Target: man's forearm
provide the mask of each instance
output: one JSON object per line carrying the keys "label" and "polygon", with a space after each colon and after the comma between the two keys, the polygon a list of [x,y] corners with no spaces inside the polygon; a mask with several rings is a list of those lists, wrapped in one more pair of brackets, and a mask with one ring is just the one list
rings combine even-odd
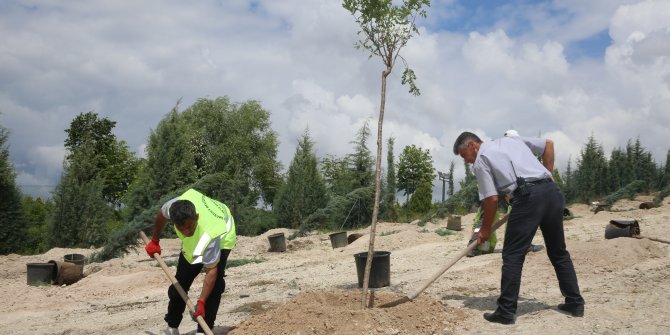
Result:
{"label": "man's forearm", "polygon": [[545,149],[542,155],[542,163],[545,168],[551,173],[553,173],[555,156],[554,151],[554,144],[552,140],[548,139],[546,141]]}
{"label": "man's forearm", "polygon": [[210,269],[206,269],[206,273],[201,293],[198,300],[206,301],[213,289],[215,284],[218,272],[217,268],[216,266]]}
{"label": "man's forearm", "polygon": [[498,196],[491,196],[484,199],[483,208],[482,228],[483,226],[488,231],[492,225],[495,214],[497,210],[498,200]]}
{"label": "man's forearm", "polygon": [[166,225],[167,221],[167,220],[163,215],[161,211],[159,211],[156,215],[154,224],[154,228],[152,234],[152,239],[159,240],[165,225]]}

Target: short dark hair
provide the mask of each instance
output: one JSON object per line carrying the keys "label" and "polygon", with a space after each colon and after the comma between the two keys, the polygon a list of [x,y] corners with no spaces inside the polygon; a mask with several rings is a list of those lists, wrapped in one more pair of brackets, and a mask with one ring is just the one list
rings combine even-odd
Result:
{"label": "short dark hair", "polygon": [[473,133],[469,132],[465,132],[461,133],[457,138],[454,144],[453,149],[453,153],[456,155],[460,154],[459,153],[459,149],[465,146],[466,146],[469,141],[473,141],[477,143],[482,143],[482,141],[478,136]]}
{"label": "short dark hair", "polygon": [[170,217],[174,224],[180,226],[186,222],[186,220],[191,219],[196,220],[196,213],[194,204],[188,200],[177,200],[170,206],[169,213]]}

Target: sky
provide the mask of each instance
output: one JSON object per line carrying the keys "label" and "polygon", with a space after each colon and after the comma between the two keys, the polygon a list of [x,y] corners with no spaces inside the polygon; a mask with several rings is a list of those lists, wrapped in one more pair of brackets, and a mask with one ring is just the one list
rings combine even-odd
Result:
{"label": "sky", "polygon": [[[374,155],[379,114],[382,61],[354,47],[359,27],[338,0],[226,0],[216,1],[142,0],[52,1],[2,0],[0,10],[0,125],[10,130],[8,146],[21,191],[32,196],[48,197],[61,176],[66,130],[75,116],[92,111],[117,123],[113,133],[141,158],[150,133],[179,100],[182,111],[201,98],[229,97],[234,103],[256,100],[271,114],[272,127],[280,139],[278,157],[287,169],[301,135],[308,129],[318,157],[341,156],[352,152],[355,135],[365,121],[371,126],[370,148]],[[555,143],[557,169],[564,172],[570,160],[573,168],[585,143],[593,136],[607,154],[638,138],[660,166],[666,162],[670,124],[670,0],[433,0],[425,18],[417,21],[419,31],[400,52],[409,67],[415,71],[421,96],[412,96],[400,82],[404,64],[398,62],[389,78],[383,126],[384,156],[388,137],[395,137],[395,161],[404,147],[412,144],[430,151],[436,169],[447,173],[453,160],[457,181],[464,175],[464,162],[452,152],[453,142],[462,131],[473,131],[485,140],[500,138],[507,129],[516,129],[521,135],[551,138]],[[442,182],[435,178],[434,200],[441,200]]]}

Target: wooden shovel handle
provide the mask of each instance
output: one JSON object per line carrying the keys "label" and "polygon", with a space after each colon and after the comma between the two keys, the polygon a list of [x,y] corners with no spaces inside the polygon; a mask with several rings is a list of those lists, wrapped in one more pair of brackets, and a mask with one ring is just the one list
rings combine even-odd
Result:
{"label": "wooden shovel handle", "polygon": [[[477,241],[472,241],[465,249],[460,252],[454,257],[441,269],[436,273],[427,281],[424,284],[421,288],[414,293],[408,296],[410,300],[414,299],[436,280],[445,272],[469,252],[473,250],[477,245]],[[507,221],[509,214],[505,214],[502,218],[492,225],[491,230],[491,234]]]}
{"label": "wooden shovel handle", "polygon": [[[154,257],[159,263],[164,272],[178,292],[181,297],[184,301],[188,307],[191,313],[195,313],[195,308],[188,296],[174,276],[170,271],[168,267],[165,263],[159,253],[154,253]],[[206,323],[203,317],[200,314],[196,319],[198,323],[207,335],[214,335],[213,333]],[[140,231],[140,235],[144,243],[147,244],[149,243],[148,239],[146,235],[143,231]]]}

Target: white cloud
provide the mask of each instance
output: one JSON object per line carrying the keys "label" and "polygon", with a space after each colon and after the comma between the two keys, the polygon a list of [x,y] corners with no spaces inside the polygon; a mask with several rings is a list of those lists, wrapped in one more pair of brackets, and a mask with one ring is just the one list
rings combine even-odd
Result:
{"label": "white cloud", "polygon": [[[354,47],[357,28],[352,16],[336,1],[201,1],[194,3],[171,1],[121,2],[117,1],[40,3],[33,9],[25,9],[23,2],[0,3],[0,33],[4,38],[0,49],[0,121],[11,130],[10,151],[22,181],[58,181],[66,129],[77,114],[92,110],[118,123],[114,133],[142,156],[150,132],[181,97],[183,110],[199,98],[228,95],[234,103],[256,98],[271,114],[272,125],[280,137],[279,156],[287,167],[299,138],[308,126],[319,156],[348,154],[353,149],[351,142],[365,120],[371,123],[371,151],[375,152],[382,61]],[[564,167],[569,156],[574,160],[590,134],[609,151],[637,136],[658,160],[665,160],[667,126],[670,122],[670,2],[649,0],[563,0],[505,7],[505,21],[488,22],[487,28],[463,33],[419,27],[422,34],[413,38],[401,54],[416,72],[422,96],[412,97],[400,83],[403,64],[399,62],[388,80],[383,138],[396,137],[396,155],[407,145],[414,144],[430,150],[437,168],[445,172],[453,159],[458,175],[463,172],[463,162],[450,151],[454,138],[463,130],[473,130],[484,138],[501,136],[503,131],[513,127],[523,134],[552,137],[557,145],[557,166]],[[565,53],[572,43],[606,30],[613,40],[604,59],[593,58],[568,61]],[[443,19],[458,13],[458,0],[434,1],[435,12],[427,13]],[[514,19],[528,26],[522,34],[507,31]]]}

